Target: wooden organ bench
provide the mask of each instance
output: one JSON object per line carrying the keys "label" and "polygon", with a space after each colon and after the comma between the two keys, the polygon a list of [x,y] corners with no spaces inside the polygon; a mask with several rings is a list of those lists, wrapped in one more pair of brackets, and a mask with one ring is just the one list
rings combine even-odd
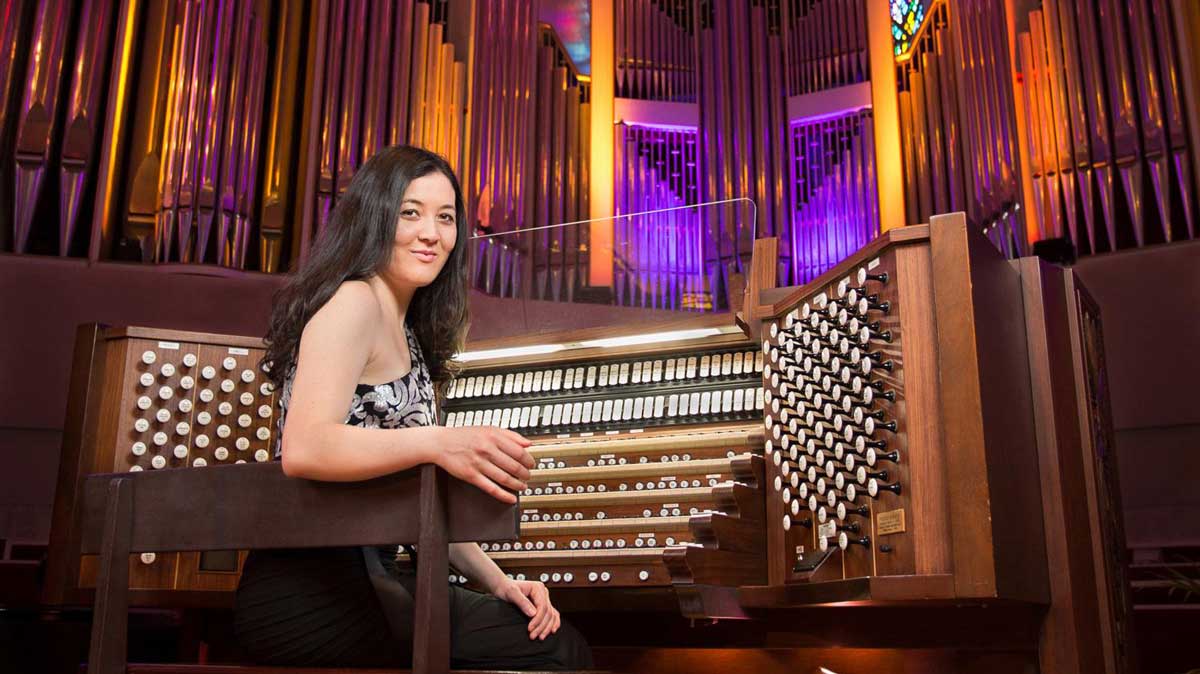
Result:
{"label": "wooden organ bench", "polygon": [[[1123,549],[1098,310],[1071,272],[1029,258],[1008,261],[958,213],[888,232],[804,287],[774,288],[775,240],[757,240],[742,307],[736,317],[707,315],[641,330],[623,327],[477,342],[441,408],[445,426],[498,425],[530,437],[537,466],[521,499],[519,538],[484,544],[484,549],[510,576],[545,581],[560,609],[581,621],[611,610],[628,617],[600,624],[612,645],[643,644],[667,614],[699,623],[749,624],[735,639],[740,648],[838,643],[874,648],[945,648],[934,631],[964,639],[1007,632],[1006,647],[1043,672],[1130,672],[1127,584],[1118,551]],[[96,582],[95,562],[69,546],[70,495],[84,474],[265,461],[273,436],[274,393],[249,368],[262,344],[246,338],[130,328],[102,330],[80,332],[59,486],[47,579],[48,603],[65,603]],[[207,558],[162,541],[130,561],[130,595],[154,604],[228,595],[236,586],[240,557]],[[970,666],[951,657],[930,671],[968,671]],[[722,646],[703,636],[681,645]]]}
{"label": "wooden organ bench", "polygon": [[88,670],[96,674],[122,674],[127,671],[195,672],[233,671],[251,673],[277,672],[277,668],[175,665],[126,665],[129,562],[130,553],[378,545],[415,542],[423,552],[417,561],[413,673],[438,674],[449,671],[450,643],[447,546],[450,542],[508,540],[517,534],[516,506],[506,505],[431,465],[355,484],[318,482],[285,477],[278,462],[260,464],[220,466],[204,471],[188,470],[95,474],[83,481],[78,534],[82,554],[99,554],[99,568]]}

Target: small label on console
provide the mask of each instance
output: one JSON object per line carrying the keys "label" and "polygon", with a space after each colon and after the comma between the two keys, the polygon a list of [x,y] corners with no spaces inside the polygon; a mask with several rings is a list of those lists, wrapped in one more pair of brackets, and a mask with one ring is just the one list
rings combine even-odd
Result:
{"label": "small label on console", "polygon": [[824,538],[834,538],[836,535],[836,525],[832,520],[818,526],[818,536]]}
{"label": "small label on console", "polygon": [[876,517],[876,535],[884,535],[903,533],[906,531],[905,520],[905,512],[902,508],[896,510],[878,513]]}
{"label": "small label on console", "polygon": [[158,343],[158,348],[162,349],[175,350],[180,350],[180,344],[176,342],[160,341]]}
{"label": "small label on console", "polygon": [[868,271],[873,270],[880,265],[880,258],[874,258],[868,263],[867,267]]}
{"label": "small label on console", "polygon": [[249,350],[244,348],[230,347],[227,352],[232,355],[238,355],[245,356],[249,355]]}
{"label": "small label on console", "polygon": [[578,435],[581,437],[590,437],[594,435],[594,432],[582,432]]}

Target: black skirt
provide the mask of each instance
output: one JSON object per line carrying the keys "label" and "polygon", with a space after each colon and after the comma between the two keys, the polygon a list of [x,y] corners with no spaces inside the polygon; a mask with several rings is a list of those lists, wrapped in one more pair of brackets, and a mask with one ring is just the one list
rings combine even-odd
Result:
{"label": "black skirt", "polygon": [[[262,664],[301,666],[358,667],[411,667],[415,574],[400,567],[373,548],[352,548],[252,551],[247,558],[237,592],[234,627],[239,640],[249,656]],[[467,669],[584,669],[592,667],[591,653],[581,634],[565,621],[557,632],[543,640],[531,640],[527,632],[528,618],[512,604],[489,595],[450,585],[451,667]]]}

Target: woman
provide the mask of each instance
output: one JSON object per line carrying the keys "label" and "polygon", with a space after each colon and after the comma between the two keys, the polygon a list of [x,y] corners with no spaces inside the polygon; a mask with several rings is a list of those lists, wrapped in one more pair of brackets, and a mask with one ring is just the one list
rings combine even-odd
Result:
{"label": "woman", "polygon": [[[461,345],[466,322],[466,226],[460,187],[445,159],[424,150],[400,146],[381,150],[360,169],[337,204],[308,261],[278,294],[269,329],[264,363],[279,392],[281,440],[275,452],[287,476],[328,481],[364,480],[432,462],[498,499],[512,504],[534,464],[522,435],[495,427],[447,428],[436,425],[435,385],[443,387],[453,373],[448,359]],[[414,575],[397,567],[393,549],[367,547],[252,552],[247,559],[237,594],[234,628],[250,656],[270,664],[345,666],[405,666],[411,659]],[[578,669],[591,666],[590,652],[580,634],[560,619],[542,583],[508,579],[475,542],[450,545],[450,562],[489,594],[451,586],[451,665],[457,668]]]}

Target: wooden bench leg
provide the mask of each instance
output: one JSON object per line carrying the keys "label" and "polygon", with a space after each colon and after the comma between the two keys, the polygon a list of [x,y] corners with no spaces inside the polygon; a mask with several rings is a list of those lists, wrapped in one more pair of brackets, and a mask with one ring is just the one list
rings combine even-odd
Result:
{"label": "wooden bench leg", "polygon": [[413,674],[446,674],[449,670],[450,642],[447,517],[445,500],[446,490],[446,474],[430,463],[421,467],[417,564],[417,577],[413,650]]}
{"label": "wooden bench leg", "polygon": [[128,577],[130,549],[131,545],[133,486],[129,479],[117,478],[109,482],[100,556],[100,566],[96,590],[88,664],[89,674],[124,674],[126,670],[128,628]]}

